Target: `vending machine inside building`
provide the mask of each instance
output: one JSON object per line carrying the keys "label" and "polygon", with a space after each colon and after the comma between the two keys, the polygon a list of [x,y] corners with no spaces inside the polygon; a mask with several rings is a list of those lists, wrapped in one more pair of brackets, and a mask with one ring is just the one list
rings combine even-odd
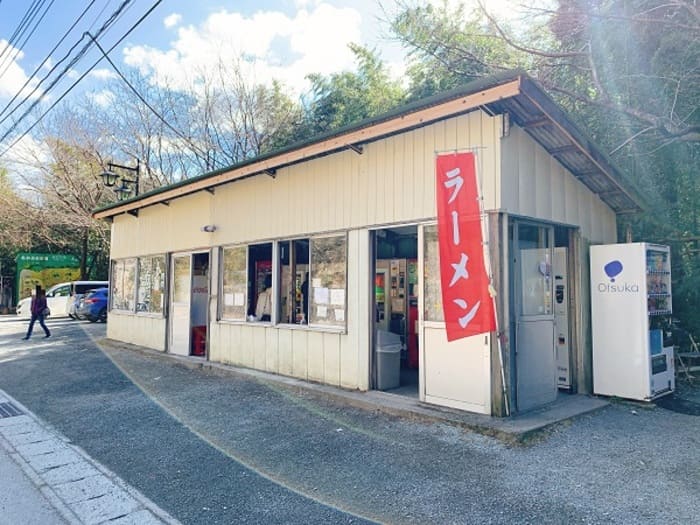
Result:
{"label": "vending machine inside building", "polygon": [[665,330],[672,312],[671,275],[670,252],[667,246],[644,243],[623,244],[592,246],[590,250],[591,260],[591,288],[593,343],[593,387],[596,394],[648,401],[672,392],[675,387],[673,345],[666,338]]}

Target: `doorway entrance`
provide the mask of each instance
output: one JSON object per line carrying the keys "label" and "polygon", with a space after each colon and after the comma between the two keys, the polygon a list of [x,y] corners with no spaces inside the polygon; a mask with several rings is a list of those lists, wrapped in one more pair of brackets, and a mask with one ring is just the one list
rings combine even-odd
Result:
{"label": "doorway entrance", "polygon": [[524,221],[517,221],[509,226],[511,291],[510,310],[512,351],[511,384],[515,385],[513,403],[519,412],[535,409],[556,400],[559,390],[571,390],[571,349],[569,313],[572,298],[569,277],[570,229],[565,227],[531,223]]}
{"label": "doorway entrance", "polygon": [[206,357],[206,349],[208,318],[209,290],[209,252],[172,255],[171,276],[169,339],[169,352],[177,355]]}
{"label": "doorway entrance", "polygon": [[419,397],[419,333],[418,310],[419,297],[418,264],[418,227],[414,225],[385,228],[372,232],[373,252],[371,275],[373,279],[373,291],[371,295],[372,327],[372,380],[374,388],[396,394],[414,397]]}

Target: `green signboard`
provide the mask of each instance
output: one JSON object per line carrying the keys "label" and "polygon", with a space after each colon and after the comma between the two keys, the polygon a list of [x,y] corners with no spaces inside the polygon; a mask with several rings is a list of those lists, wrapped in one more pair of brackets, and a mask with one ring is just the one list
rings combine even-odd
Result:
{"label": "green signboard", "polygon": [[45,289],[59,283],[80,279],[80,261],[75,255],[31,253],[19,253],[16,258],[17,272],[17,284],[16,288],[18,296],[17,300],[30,296],[37,285]]}

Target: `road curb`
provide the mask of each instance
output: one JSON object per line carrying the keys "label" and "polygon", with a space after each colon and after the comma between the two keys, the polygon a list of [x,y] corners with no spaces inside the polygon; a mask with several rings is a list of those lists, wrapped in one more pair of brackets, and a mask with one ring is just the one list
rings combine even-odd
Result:
{"label": "road curb", "polygon": [[[81,524],[94,521],[83,517],[87,514],[79,510],[86,500],[65,501],[56,490],[64,489],[74,481],[66,480],[50,482],[45,477],[63,467],[69,467],[79,472],[97,472],[96,476],[91,473],[87,476],[92,482],[97,481],[100,476],[138,503],[137,507],[122,516],[107,518],[103,521],[118,523],[120,519],[130,519],[132,515],[144,517],[143,523],[164,523],[170,525],[181,525],[178,521],[134,488],[125,483],[121,478],[91,457],[50,425],[44,422],[18,401],[0,388],[0,400],[7,400],[23,412],[23,414],[0,420],[5,423],[0,425],[0,445],[22,470],[33,484],[44,496],[52,507],[70,524]],[[24,426],[27,431],[25,435],[37,430],[43,432],[43,437],[35,442],[27,442],[23,446],[46,444],[55,451],[67,451],[77,457],[77,461],[42,469],[32,466],[32,460],[51,453],[34,455],[22,453],[18,445],[12,443],[8,435]],[[23,434],[17,432],[15,436]]]}

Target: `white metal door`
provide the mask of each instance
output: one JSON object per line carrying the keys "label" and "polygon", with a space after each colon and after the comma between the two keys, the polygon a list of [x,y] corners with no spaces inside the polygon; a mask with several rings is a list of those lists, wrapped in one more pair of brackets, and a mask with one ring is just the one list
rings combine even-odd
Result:
{"label": "white metal door", "polygon": [[451,342],[447,341],[442,304],[440,277],[439,249],[436,225],[419,226],[419,257],[418,261],[419,295],[419,392],[421,401],[484,414],[491,414],[490,349],[489,334],[484,334],[470,337]]}
{"label": "white metal door", "polygon": [[549,227],[518,223],[514,230],[514,249],[516,280],[515,298],[518,312],[515,343],[516,361],[517,406],[519,411],[526,411],[546,404],[555,400],[557,395],[554,325],[552,260],[553,229]]}
{"label": "white metal door", "polygon": [[170,342],[169,349],[172,354],[188,356],[190,352],[190,331],[191,285],[192,281],[191,254],[173,256],[173,261],[171,273],[171,296],[170,319]]}

